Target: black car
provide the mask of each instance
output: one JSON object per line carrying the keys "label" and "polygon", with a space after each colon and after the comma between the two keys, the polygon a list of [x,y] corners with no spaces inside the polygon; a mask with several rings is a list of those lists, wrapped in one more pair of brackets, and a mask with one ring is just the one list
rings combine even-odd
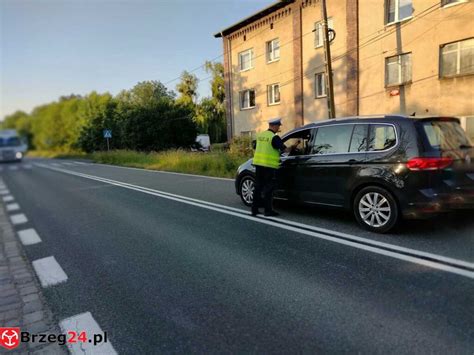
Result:
{"label": "black car", "polygon": [[[359,224],[372,231],[384,233],[392,229],[400,218],[424,218],[457,208],[474,208],[474,149],[456,117],[437,117],[417,118],[409,116],[381,115],[369,117],[352,117],[312,123],[286,133],[282,138],[287,147],[300,140],[300,145],[282,158],[277,174],[278,186],[274,194],[275,198],[352,210]],[[237,192],[246,206],[250,206],[253,199],[255,169],[250,159],[238,168],[235,184]]]}

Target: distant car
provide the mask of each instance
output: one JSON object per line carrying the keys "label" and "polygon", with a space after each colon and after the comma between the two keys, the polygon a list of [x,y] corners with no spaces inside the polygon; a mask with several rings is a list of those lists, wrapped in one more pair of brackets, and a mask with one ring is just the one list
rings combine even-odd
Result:
{"label": "distant car", "polygon": [[21,161],[26,153],[27,147],[25,143],[21,139],[15,130],[0,130],[0,161]]}
{"label": "distant car", "polygon": [[[283,156],[277,174],[278,187],[275,192],[275,198],[291,200],[324,206],[342,208],[353,211],[356,219],[360,225],[371,231],[383,233],[392,229],[400,218],[425,218],[441,212],[459,208],[474,208],[474,149],[457,119],[452,117],[435,117],[419,118],[393,115],[373,117],[353,117],[314,123],[293,130],[281,137],[287,146],[298,140],[302,143],[287,156]],[[250,206],[252,202],[255,177],[255,169],[251,159],[238,168],[235,184],[236,190],[245,205]]]}

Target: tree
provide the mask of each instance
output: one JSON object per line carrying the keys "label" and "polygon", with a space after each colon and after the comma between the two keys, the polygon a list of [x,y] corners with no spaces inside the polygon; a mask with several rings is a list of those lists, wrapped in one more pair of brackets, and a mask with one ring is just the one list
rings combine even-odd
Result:
{"label": "tree", "polygon": [[193,105],[197,97],[198,79],[195,75],[190,73],[187,71],[183,71],[182,76],[181,74],[180,83],[176,86],[177,90],[180,94],[179,99],[178,97],[178,102],[183,103],[189,105]]}
{"label": "tree", "polygon": [[211,90],[212,96],[218,103],[224,104],[225,96],[224,68],[222,64],[218,62],[212,63],[214,62],[206,61],[205,66],[206,72],[212,74],[211,83]]}

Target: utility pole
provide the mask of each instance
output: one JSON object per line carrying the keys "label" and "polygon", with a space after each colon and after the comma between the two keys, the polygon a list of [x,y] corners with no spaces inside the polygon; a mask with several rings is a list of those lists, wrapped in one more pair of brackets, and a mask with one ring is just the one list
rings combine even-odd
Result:
{"label": "utility pole", "polygon": [[329,34],[327,14],[326,4],[326,0],[321,0],[321,6],[323,22],[324,52],[325,50],[326,77],[326,81],[328,113],[329,118],[335,118],[336,114],[334,100],[334,93],[332,71],[332,67],[330,47]]}

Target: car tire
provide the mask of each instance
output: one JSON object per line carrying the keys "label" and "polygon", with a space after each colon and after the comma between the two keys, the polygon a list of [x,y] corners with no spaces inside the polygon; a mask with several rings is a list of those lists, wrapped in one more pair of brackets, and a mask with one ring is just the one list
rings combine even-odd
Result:
{"label": "car tire", "polygon": [[245,175],[245,176],[241,178],[239,185],[239,194],[243,203],[248,207],[252,206],[253,198],[253,193],[255,186],[255,180],[252,176],[248,175]]}
{"label": "car tire", "polygon": [[354,198],[353,208],[354,214],[356,219],[361,226],[370,231],[378,233],[385,233],[389,231],[397,224],[399,217],[399,212],[398,203],[390,192],[383,188],[376,186],[371,186],[361,189]]}

